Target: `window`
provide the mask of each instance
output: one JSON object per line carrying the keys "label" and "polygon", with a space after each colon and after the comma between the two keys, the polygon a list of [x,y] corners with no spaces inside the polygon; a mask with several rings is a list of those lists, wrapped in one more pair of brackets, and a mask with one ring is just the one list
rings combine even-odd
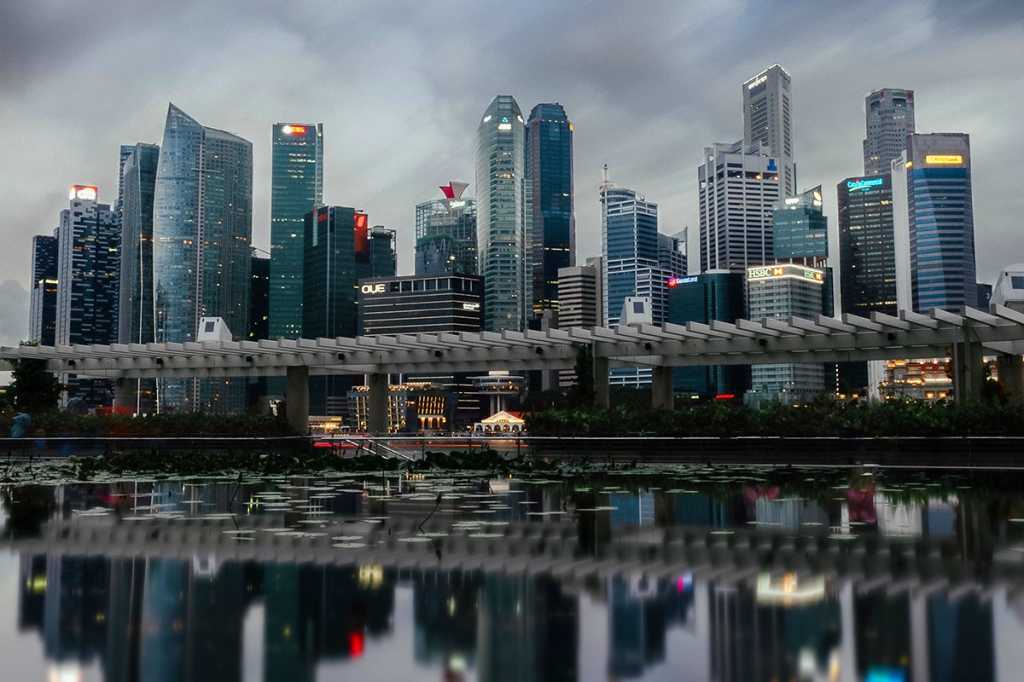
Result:
{"label": "window", "polygon": [[205,333],[210,333],[214,331],[215,323],[211,321],[209,321],[205,323],[205,330],[204,328]]}
{"label": "window", "polygon": [[644,313],[644,302],[633,302],[633,312],[636,314],[640,314]]}
{"label": "window", "polygon": [[1013,289],[1024,289],[1024,276],[1011,276],[1011,285]]}

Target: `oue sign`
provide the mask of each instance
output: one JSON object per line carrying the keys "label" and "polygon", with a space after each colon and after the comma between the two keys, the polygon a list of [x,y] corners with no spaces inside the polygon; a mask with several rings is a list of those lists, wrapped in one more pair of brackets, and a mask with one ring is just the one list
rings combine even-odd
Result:
{"label": "oue sign", "polygon": [[381,283],[377,284],[367,284],[361,285],[360,289],[363,294],[368,294],[372,295],[384,293],[385,291],[385,284]]}

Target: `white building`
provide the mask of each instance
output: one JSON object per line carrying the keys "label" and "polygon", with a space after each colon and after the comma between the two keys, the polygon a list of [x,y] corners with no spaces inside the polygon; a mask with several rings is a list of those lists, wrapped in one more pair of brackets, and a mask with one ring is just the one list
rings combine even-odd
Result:
{"label": "white building", "polygon": [[795,163],[793,159],[793,149],[791,76],[779,65],[774,64],[743,83],[742,91],[743,101],[744,143],[750,145],[759,142],[771,151],[771,155],[777,158],[783,175],[783,196],[795,195],[797,184]]}

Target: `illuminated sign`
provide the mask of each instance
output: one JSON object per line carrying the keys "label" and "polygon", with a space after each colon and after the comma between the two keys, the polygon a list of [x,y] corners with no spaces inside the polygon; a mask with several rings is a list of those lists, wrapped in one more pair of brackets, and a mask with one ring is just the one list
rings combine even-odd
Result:
{"label": "illuminated sign", "polygon": [[690,276],[688,277],[672,277],[668,279],[666,284],[670,288],[674,288],[680,285],[694,283],[698,281],[698,276]]}
{"label": "illuminated sign", "polygon": [[480,311],[480,304],[473,302],[465,302],[461,304],[463,310],[472,311]]}
{"label": "illuminated sign", "polygon": [[385,284],[380,283],[378,284],[367,284],[361,285],[360,290],[364,294],[380,294],[385,292],[386,288]]}
{"label": "illuminated sign", "polygon": [[69,199],[76,199],[90,201],[96,201],[98,196],[98,189],[96,186],[82,185],[72,185],[69,191]]}
{"label": "illuminated sign", "polygon": [[884,178],[878,177],[880,178],[872,178],[853,180],[849,180],[846,184],[848,191],[856,191],[865,190],[874,187],[884,185]]}
{"label": "illuminated sign", "polygon": [[306,127],[302,125],[292,124],[287,124],[282,127],[282,132],[286,135],[304,135],[306,132]]}
{"label": "illuminated sign", "polygon": [[798,197],[791,197],[785,199],[785,204],[788,206],[795,205],[800,203],[800,198]]}
{"label": "illuminated sign", "polygon": [[769,158],[767,166],[767,171],[772,172],[776,172],[778,169],[775,158]]}
{"label": "illuminated sign", "polygon": [[925,155],[925,163],[929,165],[958,165],[963,164],[963,155]]}
{"label": "illuminated sign", "polygon": [[747,270],[747,281],[793,278],[818,283],[824,283],[824,273],[821,271],[792,264],[783,264],[781,265],[752,267]]}
{"label": "illuminated sign", "polygon": [[761,74],[750,82],[747,86],[749,90],[753,90],[758,86],[766,82],[767,78],[767,74]]}
{"label": "illuminated sign", "polygon": [[760,604],[769,604],[785,606],[800,606],[815,603],[823,600],[826,594],[826,584],[824,576],[817,576],[801,577],[791,571],[778,576],[767,573],[763,573],[758,576],[756,587],[756,602]]}

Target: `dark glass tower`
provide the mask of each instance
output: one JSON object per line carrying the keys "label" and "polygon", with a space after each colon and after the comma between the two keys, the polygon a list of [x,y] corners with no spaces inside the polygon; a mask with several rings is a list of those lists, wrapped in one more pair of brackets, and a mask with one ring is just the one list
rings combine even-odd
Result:
{"label": "dark glass tower", "polygon": [[872,176],[847,178],[837,184],[840,266],[841,308],[844,312],[866,317],[875,311],[893,315],[897,309],[897,293],[891,180],[889,174]]}
{"label": "dark glass tower", "polygon": [[304,222],[306,214],[323,203],[323,131],[322,124],[277,123],[272,128],[271,249],[270,338],[298,338],[302,328],[304,240]]}
{"label": "dark glass tower", "polygon": [[807,265],[811,265],[812,261],[828,258],[827,229],[827,218],[823,215],[821,185],[795,196],[786,198],[773,213],[773,257],[779,261],[802,262]]}
{"label": "dark glass tower", "polygon": [[360,273],[360,279],[371,277],[375,278],[394,277],[397,272],[397,264],[396,231],[382,226],[374,226],[369,232],[370,246],[370,266],[368,274]]}
{"label": "dark glass tower", "polygon": [[29,340],[44,346],[53,346],[55,342],[56,308],[58,281],[58,238],[56,233],[52,236],[38,235],[33,237],[32,248],[33,255],[30,288],[30,327]]}
{"label": "dark glass tower", "polygon": [[119,192],[121,228],[121,266],[120,313],[118,337],[120,343],[151,343],[154,337],[153,310],[153,202],[160,147],[150,144],[122,145],[120,188]]}
{"label": "dark glass tower", "polygon": [[532,108],[526,127],[526,181],[531,189],[532,232],[529,237],[529,253],[532,287],[532,312],[535,316],[548,309],[558,310],[558,269],[575,263],[575,230],[573,204],[573,126],[559,103],[541,103]]}

